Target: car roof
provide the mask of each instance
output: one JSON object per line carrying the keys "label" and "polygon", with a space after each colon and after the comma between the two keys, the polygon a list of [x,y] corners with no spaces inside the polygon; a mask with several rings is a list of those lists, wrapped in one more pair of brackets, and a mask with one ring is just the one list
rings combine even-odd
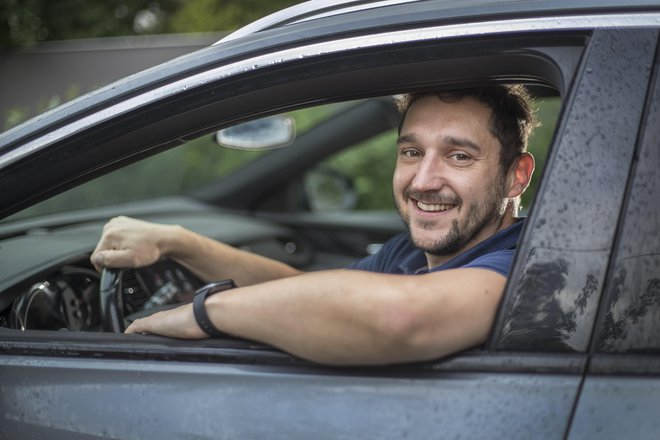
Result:
{"label": "car roof", "polygon": [[[209,49],[221,44],[228,49],[220,52],[200,54],[204,49],[175,59],[110,84],[84,96],[91,106],[79,105],[83,101],[81,97],[34,118],[30,122],[34,125],[48,126],[55,122],[54,113],[67,116],[84,111],[83,107],[95,107],[103,101],[110,101],[149,85],[161,83],[174,76],[184,75],[185,71],[203,69],[205,65],[229,58],[233,55],[244,56],[256,50],[243,50],[251,44],[263,51],[281,45],[338,38],[343,35],[365,34],[373,31],[385,32],[389,29],[399,29],[403,26],[410,28],[499,20],[504,21],[525,17],[539,17],[557,20],[556,29],[562,29],[561,18],[579,15],[640,13],[660,11],[660,1],[656,0],[542,0],[311,0],[287,8],[262,18],[236,31],[212,45]],[[0,149],[28,135],[22,124],[0,134]],[[299,25],[297,31],[286,32],[293,25]],[[190,68],[183,68],[186,63]],[[632,14],[630,20],[636,19]]]}
{"label": "car roof", "polygon": [[[28,122],[33,126],[47,127],[71,116],[92,110],[103,104],[157,85],[190,72],[204,69],[211,64],[291,45],[333,39],[406,28],[417,28],[464,23],[476,23],[493,20],[505,21],[525,17],[543,17],[555,20],[557,29],[562,29],[562,17],[611,13],[660,12],[660,1],[651,0],[556,0],[311,0],[275,13],[256,21],[221,40],[208,48],[199,50],[122,79],[37,116]],[[0,152],[8,145],[19,142],[21,138],[29,137],[33,129],[28,129],[25,123],[0,134]],[[221,46],[223,50],[213,50]]]}
{"label": "car roof", "polygon": [[488,16],[493,14],[514,13],[521,15],[527,13],[548,13],[560,15],[579,13],[593,13],[634,11],[660,5],[657,0],[581,0],[577,2],[573,0],[310,0],[276,12],[253,22],[226,36],[215,44],[231,41],[252,34],[270,29],[280,28],[287,25],[362,11],[372,11],[376,9],[401,5],[424,4],[428,5],[435,11],[443,12],[449,18]]}

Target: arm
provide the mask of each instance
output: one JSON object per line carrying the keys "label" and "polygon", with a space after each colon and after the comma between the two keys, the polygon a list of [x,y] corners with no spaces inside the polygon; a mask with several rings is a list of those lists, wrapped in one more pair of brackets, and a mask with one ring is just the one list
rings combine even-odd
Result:
{"label": "arm", "polygon": [[149,265],[164,257],[169,257],[185,266],[202,279],[207,280],[214,280],[232,277],[241,287],[279,278],[296,275],[301,272],[285,264],[229,246],[185,229],[180,226],[155,224],[125,217],[116,217],[105,225],[101,239],[91,257],[91,261],[98,270],[104,267],[139,267]]}
{"label": "arm", "polygon": [[[384,364],[433,359],[483,343],[488,336],[506,280],[503,276],[485,269],[457,269],[416,276],[387,275],[347,270],[318,272],[233,290],[210,297],[206,302],[207,312],[217,328],[228,333],[269,344],[304,358],[327,364]],[[206,337],[194,320],[191,306],[187,305],[135,321],[126,332],[146,332],[175,337],[198,338]]]}

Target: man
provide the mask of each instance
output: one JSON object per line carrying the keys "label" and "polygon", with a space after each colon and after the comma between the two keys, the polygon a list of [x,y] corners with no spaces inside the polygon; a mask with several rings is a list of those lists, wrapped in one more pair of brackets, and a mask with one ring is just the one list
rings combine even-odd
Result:
{"label": "man", "polygon": [[[356,263],[351,269],[303,273],[284,264],[231,247],[176,226],[156,225],[122,217],[109,221],[91,258],[95,267],[132,267],[148,265],[165,256],[176,260],[207,281],[233,277],[239,287],[207,298],[201,305],[212,328],[234,335],[263,342],[313,361],[330,364],[384,364],[434,359],[485,342],[506,282],[521,224],[516,217],[520,196],[527,186],[535,164],[526,149],[527,139],[535,124],[529,98],[522,86],[499,86],[453,92],[409,95],[402,102],[403,118],[400,126],[393,186],[396,205],[410,232],[388,242],[379,253]],[[126,333],[150,333],[181,338],[203,338],[208,336],[190,304],[134,321]]]}

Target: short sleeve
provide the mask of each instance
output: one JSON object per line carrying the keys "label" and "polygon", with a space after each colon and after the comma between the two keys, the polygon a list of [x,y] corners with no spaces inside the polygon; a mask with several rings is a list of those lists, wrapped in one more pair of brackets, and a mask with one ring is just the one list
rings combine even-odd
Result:
{"label": "short sleeve", "polygon": [[486,254],[477,258],[464,266],[462,267],[481,268],[491,270],[497,272],[507,278],[511,269],[515,253],[515,249],[506,249]]}

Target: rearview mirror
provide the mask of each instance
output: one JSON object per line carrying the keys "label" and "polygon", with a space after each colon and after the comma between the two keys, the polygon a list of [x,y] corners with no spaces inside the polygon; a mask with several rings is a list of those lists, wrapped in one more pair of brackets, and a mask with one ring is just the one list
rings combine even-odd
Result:
{"label": "rearview mirror", "polygon": [[289,116],[277,115],[279,116],[271,116],[239,124],[216,132],[215,139],[218,144],[225,147],[246,150],[258,150],[279,148],[291,144],[295,138],[295,122],[293,118]]}

